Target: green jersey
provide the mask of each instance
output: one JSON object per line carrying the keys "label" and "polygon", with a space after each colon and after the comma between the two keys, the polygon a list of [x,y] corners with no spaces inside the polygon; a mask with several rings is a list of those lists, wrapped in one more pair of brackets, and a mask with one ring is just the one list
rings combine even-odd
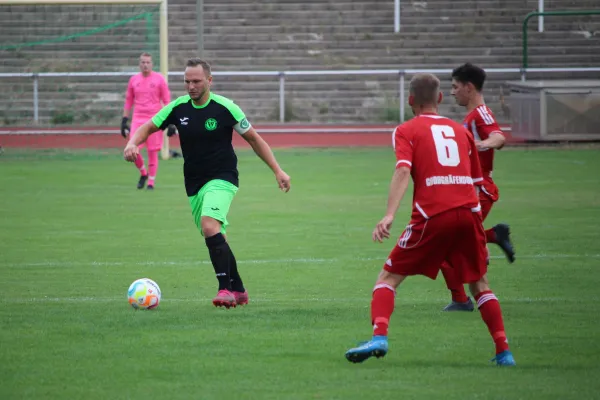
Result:
{"label": "green jersey", "polygon": [[211,93],[207,102],[199,106],[194,104],[188,95],[180,97],[165,106],[152,118],[152,122],[162,130],[172,124],[176,126],[178,130],[184,162],[184,175],[186,192],[188,196],[194,196],[208,182],[214,179],[220,179],[232,183],[235,187],[239,185],[237,165],[237,157],[232,146],[232,136],[234,130],[242,135],[250,129],[250,125],[243,112],[232,100],[216,94]]}

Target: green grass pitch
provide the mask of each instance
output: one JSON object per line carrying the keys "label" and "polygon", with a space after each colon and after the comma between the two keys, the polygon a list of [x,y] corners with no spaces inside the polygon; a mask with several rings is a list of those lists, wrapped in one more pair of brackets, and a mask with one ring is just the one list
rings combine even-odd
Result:
{"label": "green grass pitch", "polygon": [[[369,308],[372,286],[394,240],[375,245],[369,236],[384,211],[389,181],[395,161],[392,149],[289,149],[275,152],[294,183],[290,194],[280,193],[268,168],[251,152],[239,151],[241,187],[232,207],[228,235],[252,300],[247,307],[229,310],[215,309],[211,303],[217,284],[203,239],[194,226],[182,183],[182,160],[161,161],[155,192],[136,191],[137,174],[133,166],[122,161],[120,152],[8,151],[0,157],[0,399],[420,399],[600,399],[600,159],[597,149],[507,149],[497,154],[495,177],[502,195],[486,222],[486,228],[502,220],[511,223],[518,261],[509,265],[496,247],[491,247],[490,284],[503,306],[506,328],[518,367],[503,370],[488,363],[495,349],[478,313],[441,313],[450,297],[440,276],[435,282],[421,277],[409,278],[399,289],[390,328],[390,351],[385,358],[354,365],[344,359],[345,350],[370,337]],[[125,300],[128,284],[140,277],[151,277],[162,287],[163,301],[155,312],[134,311]],[[398,237],[409,218],[410,198],[405,198],[392,232]]]}

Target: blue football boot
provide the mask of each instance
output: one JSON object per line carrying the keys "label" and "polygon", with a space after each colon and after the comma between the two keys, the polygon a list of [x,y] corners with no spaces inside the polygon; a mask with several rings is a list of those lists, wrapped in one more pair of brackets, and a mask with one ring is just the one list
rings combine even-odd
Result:
{"label": "blue football boot", "polygon": [[498,354],[492,359],[489,361],[496,363],[497,366],[516,366],[516,362],[512,354],[509,350],[506,350]]}
{"label": "blue football boot", "polygon": [[388,345],[387,336],[374,336],[370,341],[362,343],[357,347],[351,349],[346,352],[345,356],[347,360],[353,363],[360,363],[373,356],[379,358],[384,357],[387,353],[388,349]]}

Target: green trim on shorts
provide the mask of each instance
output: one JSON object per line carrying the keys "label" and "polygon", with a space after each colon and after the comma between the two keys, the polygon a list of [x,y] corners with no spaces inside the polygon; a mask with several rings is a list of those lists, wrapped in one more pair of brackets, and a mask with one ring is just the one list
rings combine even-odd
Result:
{"label": "green trim on shorts", "polygon": [[226,228],[229,224],[227,220],[227,215],[234,197],[239,188],[226,180],[215,179],[208,182],[200,189],[196,195],[188,197],[192,211],[193,218],[197,227],[202,235],[201,221],[201,217],[205,216],[213,218],[221,222],[221,233],[226,234]]}

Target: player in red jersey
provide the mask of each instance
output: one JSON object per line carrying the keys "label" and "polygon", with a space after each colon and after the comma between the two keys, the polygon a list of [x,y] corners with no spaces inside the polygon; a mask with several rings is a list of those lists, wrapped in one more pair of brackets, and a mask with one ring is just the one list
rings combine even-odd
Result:
{"label": "player in red jersey", "polygon": [[[501,149],[505,143],[505,138],[493,115],[492,111],[486,106],[481,92],[485,81],[486,75],[484,70],[471,64],[467,63],[453,70],[452,77],[452,93],[458,104],[466,108],[468,113],[463,122],[465,127],[473,134],[478,151],[484,180],[479,193],[479,198],[484,221],[499,196],[498,189],[492,178],[494,154],[496,149]],[[463,285],[457,277],[453,269],[444,265],[442,271],[446,284],[452,295],[452,302],[445,307],[443,311],[473,311],[474,305],[466,293]],[[510,230],[507,224],[498,224],[485,231],[487,243],[497,243],[502,248],[510,263],[514,262],[515,252],[510,239]]]}
{"label": "player in red jersey", "polygon": [[373,336],[371,340],[347,351],[346,358],[351,362],[361,362],[373,356],[384,357],[389,349],[387,340],[389,321],[394,309],[396,289],[409,275],[423,275],[435,280],[441,266],[445,262],[454,268],[461,282],[468,283],[472,293],[477,301],[483,320],[487,326],[496,346],[496,355],[493,360],[499,365],[516,365],[508,346],[499,302],[488,286],[487,277],[487,251],[478,198],[474,184],[480,184],[483,180],[476,146],[472,136],[462,125],[437,114],[437,106],[442,99],[439,89],[439,80],[432,74],[418,74],[411,80],[409,103],[416,117],[396,128],[394,135],[394,147],[397,159],[395,171],[391,182],[386,214],[373,231],[373,240],[380,242],[390,237],[390,229],[411,177],[414,183],[413,206],[411,219],[390,254],[375,284],[371,305],[371,322],[373,326]]}

